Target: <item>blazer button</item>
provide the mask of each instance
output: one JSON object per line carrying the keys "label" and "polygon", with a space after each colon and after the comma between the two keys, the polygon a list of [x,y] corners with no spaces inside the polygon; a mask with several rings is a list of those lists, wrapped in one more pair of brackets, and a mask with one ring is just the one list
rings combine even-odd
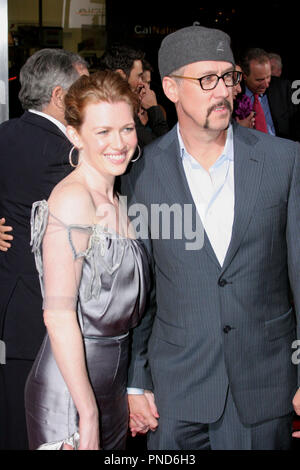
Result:
{"label": "blazer button", "polygon": [[232,330],[232,327],[229,325],[227,325],[223,328],[223,332],[227,334],[228,333]]}
{"label": "blazer button", "polygon": [[220,287],[223,287],[229,283],[224,279],[219,279],[218,284]]}

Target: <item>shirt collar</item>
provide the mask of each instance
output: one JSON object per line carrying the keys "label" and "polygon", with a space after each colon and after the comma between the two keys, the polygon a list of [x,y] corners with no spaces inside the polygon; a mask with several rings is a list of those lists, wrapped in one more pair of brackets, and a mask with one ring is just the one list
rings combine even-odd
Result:
{"label": "shirt collar", "polygon": [[[227,160],[234,161],[234,156],[233,133],[233,129],[231,123],[228,128],[227,133],[226,141],[223,152],[218,158],[212,167],[216,167],[220,165]],[[187,151],[180,133],[179,123],[177,123],[177,134],[179,142],[180,150],[180,155],[183,160],[188,159],[192,167],[195,168],[201,166]]]}
{"label": "shirt collar", "polygon": [[28,111],[35,114],[39,115],[49,120],[54,124],[66,135],[66,127],[59,121],[53,117],[48,114],[33,109],[29,109]]}
{"label": "shirt collar", "polygon": [[[250,98],[254,97],[254,93],[246,86],[245,87],[245,94]],[[264,94],[258,94],[260,98],[264,97],[266,95]]]}

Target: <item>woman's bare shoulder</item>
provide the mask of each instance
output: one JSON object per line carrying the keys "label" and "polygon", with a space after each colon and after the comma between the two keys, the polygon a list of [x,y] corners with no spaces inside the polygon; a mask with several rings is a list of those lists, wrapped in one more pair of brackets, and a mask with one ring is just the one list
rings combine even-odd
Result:
{"label": "woman's bare shoulder", "polygon": [[86,225],[92,223],[94,218],[95,210],[92,198],[89,190],[82,182],[74,180],[62,180],[53,190],[49,198],[48,203],[50,212],[58,218],[69,224],[84,224]]}

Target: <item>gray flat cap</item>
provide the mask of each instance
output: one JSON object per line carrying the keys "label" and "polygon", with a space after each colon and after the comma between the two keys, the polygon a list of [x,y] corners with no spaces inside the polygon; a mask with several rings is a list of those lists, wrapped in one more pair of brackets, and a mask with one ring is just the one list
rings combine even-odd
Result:
{"label": "gray flat cap", "polygon": [[188,64],[200,61],[223,61],[235,64],[233,54],[230,45],[230,37],[224,32],[220,30],[198,26],[190,26],[178,30],[170,34],[163,39],[158,54],[158,63],[161,80],[165,76],[169,75],[176,70]]}

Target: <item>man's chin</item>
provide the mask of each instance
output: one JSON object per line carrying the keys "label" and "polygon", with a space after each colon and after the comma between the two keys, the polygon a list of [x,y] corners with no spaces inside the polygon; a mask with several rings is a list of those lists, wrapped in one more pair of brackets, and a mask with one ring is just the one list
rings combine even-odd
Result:
{"label": "man's chin", "polygon": [[223,118],[218,121],[220,122],[212,122],[206,121],[204,128],[213,131],[224,131],[228,129],[231,121],[231,113],[230,115]]}

